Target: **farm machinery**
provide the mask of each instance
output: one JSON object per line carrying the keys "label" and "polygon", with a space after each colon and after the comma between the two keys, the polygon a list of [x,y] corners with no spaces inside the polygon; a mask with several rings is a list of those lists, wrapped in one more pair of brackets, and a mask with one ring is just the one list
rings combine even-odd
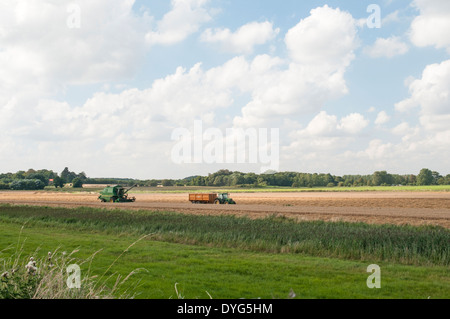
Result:
{"label": "farm machinery", "polygon": [[237,203],[231,198],[230,198],[228,193],[222,193],[220,194],[189,194],[189,201],[194,204],[202,204],[231,205],[229,204],[234,205]]}
{"label": "farm machinery", "polygon": [[134,197],[128,197],[128,192],[132,189],[136,187],[138,185],[135,185],[127,189],[126,188],[119,185],[115,186],[109,186],[105,188],[101,193],[100,191],[100,196],[97,198],[102,201],[100,202],[122,203],[131,202],[135,202],[136,198]]}

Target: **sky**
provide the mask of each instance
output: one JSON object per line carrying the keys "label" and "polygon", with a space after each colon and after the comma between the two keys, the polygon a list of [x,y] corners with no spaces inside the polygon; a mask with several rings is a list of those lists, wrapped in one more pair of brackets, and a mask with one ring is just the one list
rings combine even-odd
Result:
{"label": "sky", "polygon": [[113,177],[146,179],[181,178],[212,173],[220,169],[260,173],[268,170],[334,174],[371,174],[382,169],[394,174],[418,174],[422,168],[429,168],[445,175],[450,173],[450,2],[446,0],[299,1],[247,0],[74,0],[0,0],[0,172],[14,172],[31,168],[61,171],[66,167],[75,172],[83,171],[90,177]]}

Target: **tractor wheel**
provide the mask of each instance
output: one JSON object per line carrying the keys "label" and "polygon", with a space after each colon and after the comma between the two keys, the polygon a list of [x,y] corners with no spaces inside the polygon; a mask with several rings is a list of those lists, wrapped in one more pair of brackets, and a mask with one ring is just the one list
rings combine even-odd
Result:
{"label": "tractor wheel", "polygon": [[226,202],[223,204],[228,205],[229,205],[229,202],[228,201],[224,201]]}
{"label": "tractor wheel", "polygon": [[216,199],[214,203],[216,205],[220,205],[220,203],[221,205],[220,200]]}

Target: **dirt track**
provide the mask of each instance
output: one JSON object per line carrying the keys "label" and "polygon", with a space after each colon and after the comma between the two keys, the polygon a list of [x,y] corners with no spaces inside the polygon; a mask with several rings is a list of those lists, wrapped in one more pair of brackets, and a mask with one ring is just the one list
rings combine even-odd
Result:
{"label": "dirt track", "polygon": [[97,200],[98,194],[92,193],[71,194],[66,193],[22,192],[0,192],[0,203],[22,204],[73,207],[82,206],[113,208],[122,208],[173,211],[192,214],[223,214],[243,216],[258,218],[273,215],[281,215],[301,220],[317,220],[361,222],[383,224],[439,225],[450,229],[450,193],[442,192],[379,192],[327,193],[241,193],[231,194],[238,206],[194,205],[187,201],[187,194],[138,194],[134,194],[138,200],[134,203],[120,204],[101,203]]}

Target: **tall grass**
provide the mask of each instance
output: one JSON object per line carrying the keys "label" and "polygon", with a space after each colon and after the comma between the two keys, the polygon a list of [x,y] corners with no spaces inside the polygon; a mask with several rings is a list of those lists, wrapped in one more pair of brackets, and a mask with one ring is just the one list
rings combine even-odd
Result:
{"label": "tall grass", "polygon": [[389,261],[407,264],[428,265],[450,265],[450,231],[441,227],[431,226],[420,226],[370,225],[362,223],[328,222],[316,221],[299,223],[287,218],[273,217],[255,220],[230,216],[200,216],[157,212],[106,210],[91,208],[78,208],[74,209],[62,208],[7,206],[0,206],[0,221],[22,223],[26,221],[48,227],[64,227],[86,231],[99,231],[111,234],[121,234],[126,233],[137,235],[153,233],[155,238],[169,242],[212,245],[220,247],[236,247],[248,250],[278,253],[301,253],[321,257],[336,257],[355,260],[366,260]]}
{"label": "tall grass", "polygon": [[[133,295],[126,290],[120,291],[122,287],[132,275],[139,271],[139,269],[133,271],[123,279],[120,275],[113,274],[106,277],[105,276],[117,260],[114,261],[102,276],[98,277],[91,274],[91,267],[94,256],[100,252],[99,250],[85,260],[73,257],[79,250],[75,250],[68,254],[58,249],[52,252],[48,252],[45,256],[37,257],[42,255],[37,248],[32,254],[27,255],[23,255],[25,240],[21,243],[19,234],[19,239],[16,247],[14,253],[5,258],[0,258],[0,299],[118,299],[126,299],[133,298]],[[80,267],[88,267],[86,271],[80,279],[80,287],[70,288],[68,284],[69,276],[68,271],[68,266],[75,264]],[[129,246],[124,252],[128,251],[128,249],[147,236],[144,236]],[[7,251],[15,247],[10,247],[0,251],[0,256]],[[113,285],[109,284],[113,279]]]}

